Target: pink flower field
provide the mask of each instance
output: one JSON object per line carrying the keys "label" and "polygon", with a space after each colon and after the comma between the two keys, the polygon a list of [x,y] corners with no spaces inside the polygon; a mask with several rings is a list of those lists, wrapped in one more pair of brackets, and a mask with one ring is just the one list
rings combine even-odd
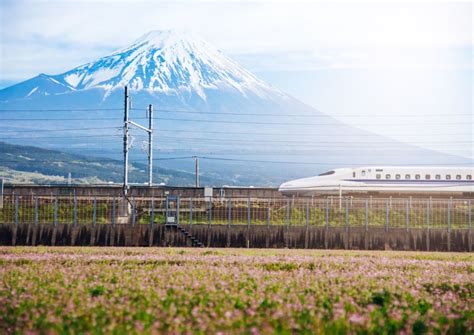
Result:
{"label": "pink flower field", "polygon": [[295,333],[312,334],[424,334],[472,334],[474,330],[474,258],[473,254],[306,250],[207,249],[169,248],[0,247],[0,334],[108,333],[123,334],[291,334]]}

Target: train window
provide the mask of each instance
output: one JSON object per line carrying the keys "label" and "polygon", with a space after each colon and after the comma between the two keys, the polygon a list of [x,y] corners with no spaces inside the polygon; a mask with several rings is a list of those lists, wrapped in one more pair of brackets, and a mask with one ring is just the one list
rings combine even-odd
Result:
{"label": "train window", "polygon": [[366,175],[366,171],[364,170],[362,170],[362,176],[365,176]]}
{"label": "train window", "polygon": [[321,176],[331,175],[335,173],[335,171],[330,171],[326,172],[318,175]]}
{"label": "train window", "polygon": [[446,175],[446,180],[450,180],[451,179],[451,175]]}
{"label": "train window", "polygon": [[431,177],[428,173],[426,176],[425,174],[425,179],[428,180],[432,179],[431,178]]}
{"label": "train window", "polygon": [[390,179],[391,177],[391,175],[390,174],[386,174],[385,177],[386,179]]}
{"label": "train window", "polygon": [[356,172],[353,172],[353,178],[357,177],[356,176]]}
{"label": "train window", "polygon": [[412,179],[411,178],[410,174],[406,174],[405,177],[405,179],[410,180],[408,179]]}
{"label": "train window", "polygon": [[416,174],[415,177],[416,180],[418,180],[422,177],[418,174]]}
{"label": "train window", "polygon": [[466,178],[468,180],[472,180],[472,175],[467,175]]}
{"label": "train window", "polygon": [[437,174],[435,177],[435,179],[440,180],[441,179],[441,175]]}
{"label": "train window", "polygon": [[398,181],[401,177],[401,175],[400,174],[396,174],[395,177]]}
{"label": "train window", "polygon": [[456,175],[456,180],[461,180],[461,175]]}
{"label": "train window", "polygon": [[381,174],[376,174],[376,179],[381,179]]}

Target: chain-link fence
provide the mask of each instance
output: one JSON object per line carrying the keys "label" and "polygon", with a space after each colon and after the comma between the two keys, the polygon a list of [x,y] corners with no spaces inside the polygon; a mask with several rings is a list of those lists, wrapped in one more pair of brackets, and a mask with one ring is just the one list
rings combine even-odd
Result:
{"label": "chain-link fence", "polygon": [[27,196],[9,195],[3,197],[3,205],[0,209],[0,223],[65,224],[159,224],[165,223],[171,214],[175,223],[189,224],[230,225],[303,225],[337,227],[363,226],[364,227],[430,228],[467,229],[472,227],[472,200],[458,199],[433,199],[405,198],[401,199],[317,198],[178,198],[171,202],[166,198],[149,198],[139,197],[126,199],[114,197],[39,196]]}

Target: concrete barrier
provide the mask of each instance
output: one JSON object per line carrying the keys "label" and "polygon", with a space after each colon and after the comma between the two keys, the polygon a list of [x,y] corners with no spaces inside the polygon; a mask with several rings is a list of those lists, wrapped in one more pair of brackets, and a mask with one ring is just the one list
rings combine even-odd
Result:
{"label": "concrete barrier", "polygon": [[[295,248],[321,249],[394,250],[472,252],[472,231],[465,229],[440,229],[412,228],[408,230],[404,228],[392,228],[388,229],[371,227],[367,229],[363,227],[352,228],[334,227],[291,226],[224,225],[180,225],[208,247]],[[60,224],[56,226],[52,224],[0,224],[0,245],[7,246],[23,245],[74,246],[191,246],[190,240],[181,232],[174,227],[166,227],[162,225],[119,225],[101,224],[94,226],[90,224],[79,224],[75,227],[69,224]]]}

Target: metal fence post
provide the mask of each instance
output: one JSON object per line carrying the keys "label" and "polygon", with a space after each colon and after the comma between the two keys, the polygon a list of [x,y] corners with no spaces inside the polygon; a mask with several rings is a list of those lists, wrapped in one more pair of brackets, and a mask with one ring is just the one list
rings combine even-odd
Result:
{"label": "metal fence post", "polygon": [[365,226],[367,232],[368,229],[369,213],[369,204],[367,198],[365,201]]}
{"label": "metal fence post", "polygon": [[267,224],[268,228],[270,226],[271,214],[270,204],[268,202],[267,205]]}
{"label": "metal fence post", "polygon": [[389,223],[389,214],[390,208],[388,200],[386,200],[386,214],[385,227],[385,231],[388,231]]}
{"label": "metal fence post", "polygon": [[286,223],[287,227],[289,225],[290,217],[290,200],[288,197],[287,201],[286,212]]}
{"label": "metal fence post", "polygon": [[250,226],[251,220],[251,207],[250,198],[248,198],[247,201],[247,220],[248,226]]}
{"label": "metal fence post", "polygon": [[135,211],[136,203],[134,198],[131,203],[131,207],[132,221],[132,226],[135,226],[136,220],[136,215]]}
{"label": "metal fence post", "polygon": [[178,226],[180,223],[180,198],[178,195],[176,202],[176,222]]}
{"label": "metal fence post", "polygon": [[329,226],[329,199],[326,199],[325,217],[325,223],[327,229]]}
{"label": "metal fence post", "polygon": [[116,212],[116,199],[114,195],[112,203],[112,224],[115,228]]}
{"label": "metal fence post", "polygon": [[410,202],[411,201],[407,200],[406,205],[406,229],[408,232],[409,228],[409,224],[410,218],[409,213],[410,215],[410,211],[411,205],[410,207]]}
{"label": "metal fence post", "polygon": [[73,200],[73,226],[76,227],[77,223],[77,199],[75,194],[74,193]]}
{"label": "metal fence post", "polygon": [[18,227],[19,221],[19,200],[18,195],[15,195],[15,223]]}
{"label": "metal fence post", "polygon": [[34,208],[35,212],[34,217],[34,221],[35,225],[37,225],[39,221],[38,204],[38,200],[37,196],[35,196],[34,201],[35,201]]}
{"label": "metal fence post", "polygon": [[452,200],[451,198],[448,202],[448,210],[447,215],[448,227],[448,231],[452,230],[451,229],[451,210]]}
{"label": "metal fence post", "polygon": [[250,248],[250,233],[251,215],[251,206],[250,197],[248,197],[247,202],[247,235],[246,240],[247,238],[246,244],[247,242],[247,248]]}
{"label": "metal fence post", "polygon": [[309,224],[309,203],[310,202],[306,201],[306,213],[305,217],[306,221],[306,226],[310,225]]}
{"label": "metal fence post", "polygon": [[57,226],[58,222],[58,198],[56,195],[54,203],[54,226]]}
{"label": "metal fence post", "polygon": [[190,201],[190,216],[189,223],[190,221],[190,226],[192,226],[193,222],[193,199],[191,196]]}
{"label": "metal fence post", "polygon": [[210,198],[208,201],[208,225],[210,226],[212,222],[212,201]]}
{"label": "metal fence post", "polygon": [[349,228],[349,207],[348,200],[346,197],[345,204],[345,220],[346,230],[350,229]]}
{"label": "metal fence post", "polygon": [[471,200],[468,200],[468,228],[470,232],[472,228],[472,219],[471,204]]}
{"label": "metal fence post", "polygon": [[429,230],[430,226],[430,209],[431,201],[429,200],[427,201],[426,214],[426,219],[427,227]]}
{"label": "metal fence post", "polygon": [[150,219],[150,223],[149,221],[150,226],[153,226],[154,222],[154,212],[155,206],[154,201],[154,197],[152,197],[151,202],[151,208]]}
{"label": "metal fence post", "polygon": [[97,221],[97,206],[96,197],[94,197],[93,200],[93,218],[92,216],[93,225],[95,228]]}
{"label": "metal fence post", "polygon": [[229,198],[227,201],[228,217],[228,223],[229,227],[231,225],[232,215],[232,200]]}

